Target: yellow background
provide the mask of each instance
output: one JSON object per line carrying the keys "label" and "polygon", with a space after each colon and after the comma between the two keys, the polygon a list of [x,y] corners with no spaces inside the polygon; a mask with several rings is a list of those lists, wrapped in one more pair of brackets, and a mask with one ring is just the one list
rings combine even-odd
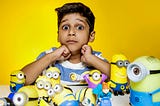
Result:
{"label": "yellow background", "polygon": [[[96,31],[96,37],[95,42],[91,44],[95,50],[102,51],[104,56],[110,61],[113,55],[119,53],[123,53],[127,56],[130,61],[132,61],[139,56],[146,55],[151,55],[155,56],[159,58],[160,56],[160,48],[159,50],[160,42],[160,0],[79,0],[91,8],[94,13],[96,17],[95,29]],[[57,39],[57,16],[54,10],[57,7],[62,6],[65,2],[76,1],[74,0],[0,0],[0,49],[0,85],[5,84],[9,84],[9,75],[12,71],[20,69],[27,64],[35,60],[39,53],[45,50],[49,49],[53,46],[58,46]]]}

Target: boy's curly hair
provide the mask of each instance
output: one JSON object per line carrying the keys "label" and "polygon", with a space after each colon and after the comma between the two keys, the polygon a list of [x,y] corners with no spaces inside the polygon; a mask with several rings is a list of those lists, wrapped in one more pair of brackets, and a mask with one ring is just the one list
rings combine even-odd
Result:
{"label": "boy's curly hair", "polygon": [[72,3],[67,3],[65,4],[61,7],[55,9],[56,13],[57,11],[58,19],[58,28],[59,28],[62,18],[66,15],[72,13],[78,13],[82,16],[85,17],[88,24],[90,28],[89,30],[90,34],[94,29],[95,17],[91,10],[90,9],[90,8],[79,2],[76,2]]}

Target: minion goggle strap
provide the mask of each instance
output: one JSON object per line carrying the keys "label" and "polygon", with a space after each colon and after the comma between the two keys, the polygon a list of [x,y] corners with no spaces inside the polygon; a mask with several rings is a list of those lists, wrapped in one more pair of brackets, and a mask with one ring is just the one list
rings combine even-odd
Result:
{"label": "minion goggle strap", "polygon": [[128,66],[130,62],[128,60],[122,61],[123,60],[119,60],[115,62],[111,62],[111,64],[113,64],[121,68],[122,67],[127,67]]}
{"label": "minion goggle strap", "polygon": [[156,74],[160,73],[160,70],[150,70],[146,69],[146,68],[143,64],[136,62],[129,64],[127,68],[127,72],[128,78],[134,82],[136,82],[140,81],[146,77],[147,75],[152,74]]}
{"label": "minion goggle strap", "polygon": [[[93,75],[89,74],[89,77],[93,77]],[[102,74],[99,74],[100,77],[102,77]]]}
{"label": "minion goggle strap", "polygon": [[0,106],[13,106],[13,104],[9,98],[3,97],[4,98],[0,98]]}
{"label": "minion goggle strap", "polygon": [[21,74],[13,75],[11,74],[10,76],[16,77],[20,79],[26,78],[26,75]]}
{"label": "minion goggle strap", "polygon": [[156,74],[160,73],[160,70],[150,70],[150,74]]}
{"label": "minion goggle strap", "polygon": [[71,88],[64,86],[64,88],[69,90],[69,91],[73,92]]}

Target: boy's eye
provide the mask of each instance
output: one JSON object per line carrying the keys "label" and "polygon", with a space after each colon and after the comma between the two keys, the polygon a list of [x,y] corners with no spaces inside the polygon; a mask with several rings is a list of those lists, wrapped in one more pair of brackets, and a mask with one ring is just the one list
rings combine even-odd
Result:
{"label": "boy's eye", "polygon": [[84,26],[80,25],[78,25],[77,28],[77,30],[83,30],[84,28]]}
{"label": "boy's eye", "polygon": [[67,25],[65,25],[61,28],[64,30],[68,30],[69,28],[69,26]]}

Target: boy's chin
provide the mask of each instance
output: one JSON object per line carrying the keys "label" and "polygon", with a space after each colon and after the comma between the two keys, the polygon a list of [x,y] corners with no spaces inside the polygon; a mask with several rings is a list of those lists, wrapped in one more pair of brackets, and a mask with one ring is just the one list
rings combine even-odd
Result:
{"label": "boy's chin", "polygon": [[70,50],[71,54],[80,54],[81,53],[81,49],[73,48],[67,48]]}

